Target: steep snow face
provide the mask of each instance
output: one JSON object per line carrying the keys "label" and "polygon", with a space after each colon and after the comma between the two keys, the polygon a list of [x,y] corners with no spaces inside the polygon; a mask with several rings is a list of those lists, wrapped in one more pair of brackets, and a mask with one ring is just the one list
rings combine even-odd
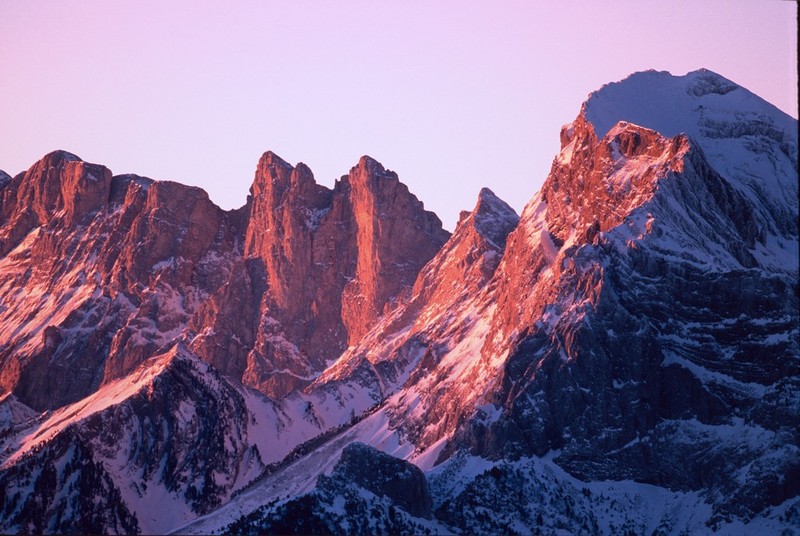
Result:
{"label": "steep snow face", "polygon": [[[282,460],[295,446],[319,434],[321,426],[306,415],[305,404],[285,401],[281,407],[260,394],[233,383],[193,355],[182,344],[152,358],[123,379],[113,381],[79,402],[35,418],[15,400],[6,397],[0,406],[0,415],[12,415],[0,442],[0,482],[24,476],[31,482],[23,501],[10,494],[3,496],[0,506],[7,514],[5,527],[24,527],[31,522],[31,511],[58,520],[61,502],[73,503],[71,479],[101,480],[115,517],[95,516],[83,499],[71,514],[64,516],[63,523],[88,523],[97,517],[93,532],[115,532],[121,530],[115,523],[136,524],[144,533],[161,533],[210,510],[230,498],[231,494],[255,480],[269,464]],[[56,466],[59,478],[39,482],[35,467]],[[95,492],[81,488],[90,500]],[[63,497],[65,501],[50,501],[50,497]]]}
{"label": "steep snow face", "polygon": [[798,158],[797,121],[746,89],[708,70],[698,70],[682,76],[674,76],[667,72],[648,71],[634,74],[620,82],[609,84],[591,94],[583,109],[586,119],[593,125],[597,137],[601,138],[621,120],[655,130],[668,138],[685,133],[701,147],[712,167],[750,200],[762,225],[772,234],[790,241],[797,242],[798,194]]}
{"label": "steep snow face", "polygon": [[683,133],[691,135],[700,133],[705,137],[713,137],[712,126],[707,122],[708,114],[725,114],[728,120],[743,119],[745,123],[756,114],[769,124],[773,124],[777,132],[763,131],[769,136],[782,132],[796,141],[796,121],[773,105],[733,82],[707,69],[700,69],[679,77],[665,71],[648,71],[635,73],[621,81],[607,84],[600,89],[591,93],[585,104],[586,117],[593,123],[597,137],[602,137],[618,121],[626,121],[659,131],[662,135],[670,137]]}

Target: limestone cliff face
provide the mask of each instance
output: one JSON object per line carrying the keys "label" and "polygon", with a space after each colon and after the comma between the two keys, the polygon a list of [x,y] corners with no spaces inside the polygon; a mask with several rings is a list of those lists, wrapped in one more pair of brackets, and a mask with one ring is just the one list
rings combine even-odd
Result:
{"label": "limestone cliff face", "polygon": [[317,184],[306,165],[291,166],[269,151],[261,158],[246,206],[227,212],[214,205],[203,190],[167,181],[157,181],[133,175],[115,176],[105,167],[87,163],[67,152],[52,152],[16,178],[0,176],[0,318],[0,385],[34,408],[54,408],[86,396],[102,385],[125,375],[149,357],[182,340],[218,370],[278,398],[312,380],[350,344],[357,340],[396,300],[408,294],[417,273],[449,236],[436,216],[426,211],[395,175],[367,156],[331,190]]}
{"label": "limestone cliff face", "polygon": [[182,332],[209,294],[217,290],[225,281],[239,250],[240,223],[235,212],[227,213],[212,203],[203,190],[167,181],[144,181],[126,177],[120,186],[126,189],[125,199],[117,209],[121,225],[116,226],[117,234],[100,253],[99,259],[106,267],[111,288],[131,300],[137,310],[128,317],[127,324],[114,334],[105,366],[104,382],[124,375]]}
{"label": "limestone cliff face", "polygon": [[473,210],[462,212],[454,234],[431,263],[422,270],[414,286],[413,293],[414,300],[445,308],[451,307],[454,296],[460,296],[465,298],[479,294],[491,278],[500,263],[509,233],[515,228],[519,221],[517,214],[503,201],[487,188],[483,188],[479,194],[477,203]]}
{"label": "limestone cliff face", "polygon": [[105,167],[83,162],[76,156],[64,151],[57,151],[47,155],[25,173],[13,179],[0,180],[4,187],[0,191],[0,213],[5,224],[0,239],[0,255],[4,255],[20,241],[34,227],[45,224],[57,219],[68,225],[77,224],[94,211],[100,209],[108,199],[111,182],[111,172]]}
{"label": "limestone cliff face", "polygon": [[[269,151],[260,160],[246,209],[249,214],[242,253],[250,269],[238,268],[236,274],[248,273],[243,300],[246,316],[255,320],[241,327],[231,326],[213,335],[202,335],[203,322],[193,323],[202,336],[193,347],[215,364],[235,356],[233,369],[241,371],[244,382],[278,398],[312,380],[333,359],[362,336],[392,304],[409,292],[418,271],[439,249],[449,235],[434,214],[427,212],[395,175],[367,156],[330,190],[316,183],[310,170],[303,163],[293,167]],[[245,343],[230,353],[230,345],[222,342],[231,330]],[[218,326],[224,316],[210,312],[209,322]],[[212,300],[224,309],[227,296]]]}
{"label": "limestone cliff face", "polygon": [[24,402],[36,408],[54,408],[87,395],[105,382],[124,375],[180,333],[205,297],[224,282],[237,242],[237,212],[227,213],[212,204],[203,190],[169,182],[158,182],[135,176],[113,176],[107,168],[81,161],[77,156],[61,151],[49,154],[24,173],[5,183],[0,193],[2,197],[0,229],[0,287],[2,338],[0,342],[1,383],[4,389],[15,391]]}
{"label": "limestone cliff face", "polygon": [[[797,394],[800,338],[798,332],[796,195],[778,199],[752,192],[792,192],[796,185],[796,121],[778,135],[762,134],[747,120],[736,130],[727,123],[749,115],[712,99],[702,106],[692,100],[681,113],[689,127],[698,115],[728,115],[716,131],[707,124],[694,136],[664,133],[625,121],[609,121],[600,138],[586,104],[574,122],[562,131],[562,148],[541,191],[529,202],[518,221],[508,213],[495,239],[487,240],[486,214],[505,212],[483,194],[475,211],[466,214],[441,252],[421,271],[411,300],[390,315],[324,373],[311,389],[340,394],[364,388],[384,406],[390,425],[419,452],[434,452],[440,464],[466,452],[495,460],[558,452],[557,464],[582,480],[633,480],[685,491],[702,491],[716,515],[748,518],[800,493],[785,477],[799,472],[798,432]],[[698,88],[692,74],[677,81],[692,96]],[[780,125],[783,119],[779,114],[759,118],[760,124]],[[674,116],[657,112],[659,102],[641,108],[659,118]],[[759,163],[766,163],[758,185],[750,173]],[[669,76],[659,75],[652,87],[676,83]],[[721,153],[746,166],[727,167]],[[635,96],[647,101],[650,91]]]}
{"label": "limestone cliff face", "polygon": [[495,326],[505,336],[522,326],[531,325],[545,313],[543,309],[561,290],[551,284],[566,269],[556,259],[582,246],[596,242],[601,234],[622,224],[632,211],[652,198],[659,187],[659,179],[682,172],[685,164],[684,157],[689,150],[689,140],[681,135],[669,140],[656,132],[623,122],[602,140],[598,139],[592,126],[581,113],[573,123],[563,128],[561,135],[562,150],[555,159],[550,173],[540,192],[527,206],[522,216],[523,225],[509,236],[508,252],[500,268],[502,275],[498,277],[498,299],[501,304]]}
{"label": "limestone cliff face", "polygon": [[[421,270],[414,285],[411,298],[382,319],[358,344],[348,349],[336,363],[326,370],[309,389],[313,392],[336,392],[335,399],[346,399],[349,392],[367,393],[376,403],[386,399],[400,388],[407,390],[399,403],[390,405],[393,425],[401,427],[410,439],[422,449],[441,438],[444,429],[456,427],[462,408],[472,408],[476,400],[495,376],[480,359],[482,345],[489,323],[485,320],[494,309],[493,302],[496,290],[495,273],[503,257],[508,236],[518,224],[519,218],[512,208],[487,189],[483,189],[473,210],[463,212],[452,236],[433,259]],[[417,407],[407,407],[405,400],[412,406],[414,399],[423,402]]]}
{"label": "limestone cliff face", "polygon": [[348,344],[355,344],[375,322],[377,318],[399,298],[413,284],[418,272],[439,250],[450,236],[442,230],[440,220],[432,213],[424,211],[423,206],[398,179],[397,175],[384,169],[379,163],[368,157],[363,157],[347,177],[350,187],[356,231],[357,258],[355,276],[345,285],[342,303],[342,314],[348,333]]}

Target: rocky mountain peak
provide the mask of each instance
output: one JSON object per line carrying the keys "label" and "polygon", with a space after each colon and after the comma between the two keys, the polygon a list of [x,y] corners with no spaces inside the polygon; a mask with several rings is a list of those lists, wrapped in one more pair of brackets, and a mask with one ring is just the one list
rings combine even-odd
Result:
{"label": "rocky mountain peak", "polygon": [[372,157],[368,155],[362,155],[359,159],[358,164],[354,167],[369,169],[378,169],[384,171],[383,165],[378,161]]}
{"label": "rocky mountain peak", "polygon": [[[365,155],[359,159],[357,164],[351,168],[347,176],[342,177],[343,183],[351,189],[350,195],[354,202],[353,210],[356,216],[363,212],[364,217],[371,217],[375,209],[381,210],[386,207],[378,207],[377,205],[385,202],[385,198],[389,195],[394,195],[397,190],[404,192],[405,196],[410,195],[406,186],[399,181],[398,175],[394,172],[385,168],[381,163],[369,156]],[[422,208],[422,203],[418,201],[412,194],[417,205]]]}
{"label": "rocky mountain peak", "polygon": [[290,204],[301,210],[308,209],[317,209],[326,207],[330,202],[330,189],[316,183],[313,173],[308,166],[301,162],[293,166],[271,151],[267,151],[262,156],[258,164],[254,180],[251,186],[248,204],[252,210],[256,210],[256,220],[264,209],[274,210],[286,203]]}
{"label": "rocky mountain peak", "polygon": [[250,189],[250,196],[248,202],[256,205],[268,197],[274,202],[279,202],[282,192],[288,188],[293,167],[271,151],[266,151],[259,160],[253,182]]}
{"label": "rocky mountain peak", "polygon": [[458,296],[465,296],[478,293],[489,280],[503,257],[507,237],[519,223],[519,217],[511,207],[486,187],[480,191],[475,208],[471,211],[463,211],[453,234],[433,259],[421,272],[414,286],[415,299],[427,302],[430,308],[449,307]]}
{"label": "rocky mountain peak", "polygon": [[[218,237],[219,228],[225,212],[212,202],[205,191],[200,188],[185,185],[170,181],[155,181],[146,188],[146,195],[143,212],[147,219],[147,224],[158,229],[157,236],[143,238],[148,247],[139,252],[154,264],[161,260],[173,257],[187,260],[193,263],[199,262]],[[178,228],[175,232],[168,229],[174,222],[178,222]],[[148,269],[153,264],[147,264]]]}
{"label": "rocky mountain peak", "polygon": [[86,163],[76,156],[65,151],[56,151],[47,155],[26,172],[18,193],[18,201],[26,200],[40,225],[46,223],[62,209],[65,213],[65,219],[68,224],[75,223],[88,213],[101,207],[108,201],[112,172],[103,166]]}
{"label": "rocky mountain peak", "polygon": [[41,164],[42,167],[46,168],[55,167],[59,167],[68,162],[72,162],[83,161],[80,157],[74,154],[64,150],[54,150],[44,156],[37,164]]}
{"label": "rocky mountain peak", "polygon": [[271,150],[266,150],[262,155],[259,161],[259,167],[263,167],[272,168],[276,167],[281,168],[291,168],[292,166]]}
{"label": "rocky mountain peak", "polygon": [[[214,325],[215,337],[195,346],[199,353],[226,371],[240,371],[246,383],[274,396],[282,396],[313,379],[327,363],[366,332],[382,314],[408,293],[418,272],[448,237],[437,217],[424,209],[422,204],[397,177],[372,158],[363,157],[332,190],[317,184],[310,169],[302,163],[292,166],[269,151],[260,160],[248,203],[248,215],[244,243],[244,256],[249,266],[235,269],[230,276],[246,284],[239,299],[247,304],[248,318],[255,318],[256,327],[232,326],[217,315],[228,308],[221,302],[207,320]],[[252,348],[244,357],[242,349],[223,351],[232,335],[225,332],[234,330],[237,340]],[[229,294],[221,294],[218,299],[230,300]],[[195,329],[202,330],[202,322]]]}
{"label": "rocky mountain peak", "polygon": [[[605,130],[603,137],[598,139],[585,106],[572,124],[562,129],[562,148],[541,191],[541,199],[529,204],[523,216],[532,228],[544,213],[544,226],[556,249],[596,241],[601,234],[626,223],[630,237],[640,238],[654,231],[659,236],[659,229],[669,227],[673,234],[679,229],[686,231],[686,239],[694,242],[707,253],[699,263],[718,263],[747,267],[756,262],[751,253],[734,244],[745,244],[753,251],[764,245],[768,220],[776,214],[764,209],[763,198],[748,200],[748,191],[735,179],[729,180],[718,173],[699,138],[679,133],[670,138],[655,130],[625,121],[620,121]],[[687,222],[716,221],[712,226],[699,225],[690,230]],[[546,213],[537,205],[541,200],[546,204]],[[665,241],[661,248],[678,248]],[[680,211],[673,210],[675,203],[683,207]],[[765,263],[780,261],[765,259]],[[673,235],[672,240],[682,241]]]}
{"label": "rocky mountain peak", "polygon": [[488,188],[483,187],[480,191],[477,204],[472,212],[473,224],[477,232],[486,239],[497,245],[500,249],[504,248],[507,235],[516,227],[519,217],[513,209],[504,201],[498,197]]}
{"label": "rocky mountain peak", "polygon": [[112,176],[111,192],[109,200],[109,204],[117,206],[131,203],[133,198],[140,194],[144,197],[151,184],[156,182],[152,179],[133,174],[122,174]]}
{"label": "rocky mountain peak", "polygon": [[59,218],[68,226],[79,223],[88,215],[106,205],[109,198],[112,173],[103,166],[83,162],[79,157],[65,151],[53,151],[37,162],[15,181],[9,181],[0,194],[0,215],[7,224],[4,231],[0,236],[0,254],[7,252],[33,228]]}
{"label": "rocky mountain peak", "polygon": [[582,111],[571,125],[562,129],[562,150],[554,161],[551,172],[542,189],[542,198],[547,204],[548,231],[559,245],[572,238],[578,241],[591,240],[598,231],[611,229],[617,225],[634,209],[652,198],[658,186],[658,181],[669,174],[683,171],[684,158],[692,145],[686,135],[669,139],[655,131],[622,120],[608,130],[600,140],[596,137],[594,128]]}
{"label": "rocky mountain peak", "polygon": [[449,238],[449,233],[442,229],[441,221],[434,213],[426,211],[423,205],[398,178],[396,173],[385,169],[380,163],[365,155],[350,171],[347,180],[351,188],[350,200],[356,231],[357,254],[355,277],[345,285],[343,296],[343,315],[351,344],[360,339],[385,309],[398,299],[403,291],[411,288],[420,268],[437,253],[442,244]]}
{"label": "rocky mountain peak", "polygon": [[[245,239],[245,256],[272,257],[272,250],[279,235],[289,232],[292,237],[298,226],[309,216],[313,217],[315,212],[325,210],[330,203],[331,192],[323,186],[316,184],[313,174],[305,164],[299,163],[295,168],[269,150],[260,159],[248,200],[250,216]],[[305,221],[313,226],[314,221]]]}

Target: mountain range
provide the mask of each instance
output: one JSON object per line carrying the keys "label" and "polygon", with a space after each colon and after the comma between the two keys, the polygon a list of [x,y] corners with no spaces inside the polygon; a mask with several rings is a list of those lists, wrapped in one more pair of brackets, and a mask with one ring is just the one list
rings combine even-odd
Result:
{"label": "mountain range", "polygon": [[245,206],[223,211],[200,188],[113,172],[64,151],[52,152],[15,177],[0,173],[0,531],[14,533],[334,533],[683,534],[800,533],[800,302],[798,298],[798,122],[739,85],[705,69],[680,76],[654,71],[640,72],[593,92],[561,134],[561,146],[547,178],[519,215],[487,187],[480,191],[474,209],[463,212],[451,235],[393,173],[366,155],[330,189],[318,184],[305,164],[291,165],[270,151],[261,156]]}

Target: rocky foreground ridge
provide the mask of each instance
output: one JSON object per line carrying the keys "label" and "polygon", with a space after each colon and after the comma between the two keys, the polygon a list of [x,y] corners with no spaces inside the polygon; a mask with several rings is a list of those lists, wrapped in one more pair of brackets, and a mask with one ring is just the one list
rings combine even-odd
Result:
{"label": "rocky foreground ridge", "polygon": [[366,156],[331,189],[316,184],[309,168],[263,154],[245,207],[230,212],[219,209],[197,188],[129,175],[120,176],[65,152],[51,153],[15,178],[0,173],[0,465],[0,529],[10,532],[113,532],[542,533],[797,532],[800,518],[800,311],[798,303],[798,207],[797,122],[740,86],[703,69],[680,77],[651,70],[593,92],[561,135],[562,148],[546,181],[519,216],[487,188],[450,234],[394,174]]}

